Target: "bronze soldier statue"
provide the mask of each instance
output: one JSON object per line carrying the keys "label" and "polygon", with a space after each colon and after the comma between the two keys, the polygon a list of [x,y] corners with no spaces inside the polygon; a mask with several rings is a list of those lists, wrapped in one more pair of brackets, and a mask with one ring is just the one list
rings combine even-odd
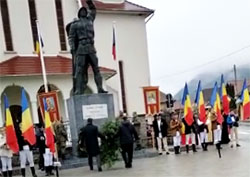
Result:
{"label": "bronze soldier statue", "polygon": [[78,12],[78,20],[74,21],[67,25],[66,29],[68,32],[68,39],[73,59],[73,89],[74,95],[79,95],[83,94],[87,87],[88,79],[88,68],[90,64],[95,75],[94,76],[95,82],[97,86],[98,93],[107,93],[102,86],[102,78],[99,70],[98,63],[98,59],[96,55],[96,50],[94,44],[94,28],[93,24],[96,16],[96,8],[92,0],[86,0],[88,7],[88,9],[84,7],[80,8]]}

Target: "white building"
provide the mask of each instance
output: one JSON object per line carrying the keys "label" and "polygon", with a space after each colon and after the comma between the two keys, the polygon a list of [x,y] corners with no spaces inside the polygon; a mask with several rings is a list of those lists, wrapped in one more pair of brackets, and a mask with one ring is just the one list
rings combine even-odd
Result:
{"label": "white building", "polygon": [[[40,60],[34,51],[37,38],[37,34],[35,25],[35,19],[39,20],[44,46],[45,63],[48,76],[48,81],[51,90],[58,90],[60,111],[64,121],[69,119],[67,110],[66,101],[70,96],[72,86],[71,69],[71,57],[69,50],[65,28],[66,24],[73,20],[76,15],[79,8],[79,1],[75,0],[1,0],[0,27],[0,92],[1,96],[0,103],[0,123],[3,124],[4,114],[4,109],[3,94],[6,93],[9,99],[12,113],[18,115],[20,110],[21,87],[25,88],[29,101],[33,119],[35,123],[39,123],[37,94],[44,89],[42,75]],[[138,114],[145,114],[142,86],[150,86],[150,79],[146,30],[146,21],[153,15],[153,11],[149,9],[129,2],[124,0],[100,0],[95,2],[97,9],[97,17],[95,23],[95,43],[98,53],[100,70],[104,80],[104,88],[114,95],[115,108],[116,114],[125,107],[130,116],[135,110]],[[116,27],[117,60],[115,62],[112,57],[112,29],[114,22]],[[96,88],[91,70],[90,69],[89,88],[89,92],[96,92]],[[123,70],[124,75],[123,86],[121,86],[119,63]]]}

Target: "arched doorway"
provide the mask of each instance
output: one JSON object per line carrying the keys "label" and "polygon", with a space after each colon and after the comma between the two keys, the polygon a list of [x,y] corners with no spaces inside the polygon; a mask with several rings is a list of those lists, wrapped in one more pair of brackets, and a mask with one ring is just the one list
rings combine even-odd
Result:
{"label": "arched doorway", "polygon": [[[22,114],[21,99],[21,94],[22,88],[21,86],[13,85],[12,86],[8,86],[6,87],[1,95],[2,108],[3,112],[5,112],[4,101],[4,94],[6,94],[8,98],[9,103],[9,107],[13,120],[14,125],[16,129],[18,128],[19,130],[19,124],[21,121]],[[26,91],[26,96],[28,103],[29,107],[31,108],[30,98],[28,93]],[[2,118],[4,123],[5,121],[5,113],[2,114],[4,115]],[[30,109],[31,113],[32,115],[32,109]]]}

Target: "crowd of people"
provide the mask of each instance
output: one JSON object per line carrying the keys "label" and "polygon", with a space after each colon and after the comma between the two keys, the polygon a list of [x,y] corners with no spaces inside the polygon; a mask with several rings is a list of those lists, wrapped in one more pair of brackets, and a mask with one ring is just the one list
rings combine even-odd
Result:
{"label": "crowd of people", "polygon": [[[192,125],[188,124],[185,118],[180,116],[180,113],[174,112],[171,113],[171,119],[169,122],[164,119],[162,112],[153,115],[154,119],[151,126],[154,132],[152,135],[155,140],[159,155],[165,154],[169,156],[170,152],[168,144],[169,140],[172,140],[175,154],[180,154],[182,146],[186,148],[186,153],[189,153],[190,147],[191,146],[193,152],[197,152],[197,145],[202,147],[203,151],[208,151],[208,144],[215,144],[217,149],[221,149],[221,143],[230,143],[230,147],[240,147],[238,135],[239,119],[236,110],[232,110],[228,115],[221,111],[224,119],[223,123],[219,123],[216,112],[210,107],[206,107],[206,120],[200,121],[198,114],[194,114]],[[55,175],[53,173],[53,160],[54,156],[46,145],[46,136],[42,125],[38,125],[35,129],[37,139],[36,142],[36,146],[31,146],[22,136],[20,128],[16,128],[16,134],[18,139],[20,164],[22,177],[26,176],[25,170],[27,162],[28,162],[33,177],[37,177],[34,165],[33,150],[38,147],[39,151],[39,170],[45,170],[45,176]],[[126,168],[132,168],[132,163],[134,146],[134,142],[139,139],[137,132],[133,124],[128,119],[126,115],[123,115],[116,136],[120,141],[121,154]],[[102,171],[102,168],[100,154],[100,143],[99,138],[104,139],[103,135],[98,131],[98,127],[93,124],[93,120],[91,118],[87,120],[87,124],[81,131],[84,135],[80,141],[84,142],[88,155],[88,161],[90,170],[93,170],[93,157],[96,157],[98,171]],[[2,168],[2,173],[4,177],[12,177],[12,159],[13,153],[6,144],[6,133],[5,128],[0,128],[0,153]],[[65,159],[65,153],[67,137],[67,133],[62,122],[56,120],[53,125],[59,158]]]}
{"label": "crowd of people", "polygon": [[[38,163],[40,171],[45,171],[45,176],[54,175],[53,170],[54,166],[53,165],[54,157],[50,150],[46,145],[46,137],[43,126],[44,125],[40,124],[36,125],[35,129],[36,139],[36,144],[32,145],[26,140],[24,138],[21,131],[20,126],[20,121],[16,127],[16,133],[19,149],[19,156],[21,172],[22,177],[26,177],[26,164],[28,163],[31,170],[32,177],[37,177],[36,171],[34,165],[33,150],[34,152],[37,148],[39,152],[39,163]],[[0,128],[0,153],[2,169],[2,173],[3,177],[12,177],[12,161],[13,153],[8,146],[6,140],[6,134],[5,127]],[[58,152],[58,157],[64,159],[65,149],[66,149],[67,133],[62,122],[57,120],[53,124],[54,129],[55,133],[55,141],[57,146]]]}
{"label": "crowd of people", "polygon": [[[222,124],[218,122],[216,113],[209,105],[206,109],[206,118],[205,122],[199,119],[198,114],[194,114],[193,121],[191,125],[188,124],[184,117],[180,117],[180,114],[176,112],[171,112],[171,119],[169,123],[163,118],[163,114],[161,112],[153,115],[154,119],[151,126],[153,130],[153,137],[156,141],[156,145],[159,155],[165,154],[169,156],[170,152],[168,142],[171,138],[173,142],[174,154],[181,154],[181,147],[185,147],[187,153],[189,153],[190,145],[193,152],[197,152],[197,146],[201,146],[203,151],[208,151],[208,144],[214,144],[217,149],[221,149],[221,143],[230,143],[230,147],[240,147],[239,143],[238,134],[239,118],[235,110],[233,110],[227,115],[222,111],[224,120]],[[134,142],[139,139],[137,132],[133,124],[129,121],[127,116],[125,115],[119,117],[123,119],[120,124],[116,137],[119,137],[120,141],[121,154],[126,168],[132,168],[132,163],[134,146]],[[101,139],[106,138],[98,131],[98,127],[93,124],[93,121],[90,117],[86,126],[81,130],[84,135],[80,141],[85,142],[86,149],[88,154],[89,164],[90,170],[93,170],[93,157],[96,157],[98,171],[102,171],[100,156],[100,143],[99,138]]]}
{"label": "crowd of people", "polygon": [[171,115],[171,119],[169,123],[163,118],[163,114],[159,113],[154,115],[154,119],[151,126],[153,130],[153,134],[149,134],[156,140],[156,148],[158,149],[159,155],[163,155],[163,149],[167,155],[169,154],[168,141],[167,137],[171,137],[173,141],[173,145],[175,154],[180,154],[181,146],[185,146],[186,153],[189,153],[190,145],[193,152],[197,152],[196,145],[200,145],[204,152],[208,150],[208,144],[214,144],[217,149],[222,149],[221,144],[228,144],[230,141],[230,147],[240,147],[238,135],[239,119],[237,112],[234,108],[229,114],[225,114],[222,110],[223,119],[223,123],[219,123],[218,119],[217,114],[210,106],[206,106],[206,120],[202,122],[199,118],[198,114],[194,114],[193,118],[193,122],[190,126],[184,117],[180,117],[180,113],[172,112]]}

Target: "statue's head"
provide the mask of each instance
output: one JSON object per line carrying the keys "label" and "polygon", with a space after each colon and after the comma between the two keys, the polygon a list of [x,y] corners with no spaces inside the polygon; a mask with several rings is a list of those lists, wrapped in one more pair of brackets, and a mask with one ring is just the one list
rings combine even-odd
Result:
{"label": "statue's head", "polygon": [[88,13],[86,8],[85,7],[81,7],[78,12],[78,18],[82,18],[86,17]]}

